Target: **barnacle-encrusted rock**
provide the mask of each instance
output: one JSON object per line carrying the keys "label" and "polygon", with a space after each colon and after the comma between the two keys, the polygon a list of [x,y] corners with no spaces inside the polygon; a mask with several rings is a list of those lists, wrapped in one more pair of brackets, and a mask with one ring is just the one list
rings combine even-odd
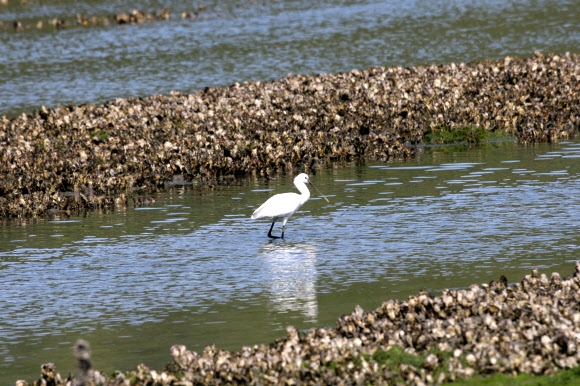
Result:
{"label": "barnacle-encrusted rock", "polygon": [[[208,385],[231,384],[371,384],[402,383],[414,385],[435,384],[479,374],[508,373],[552,374],[559,369],[578,366],[580,338],[580,264],[576,264],[575,275],[564,280],[556,273],[549,279],[535,271],[518,283],[509,286],[506,279],[460,290],[446,290],[438,297],[423,291],[403,301],[389,300],[374,311],[366,312],[357,306],[353,313],[339,318],[335,328],[318,328],[302,333],[291,326],[287,328],[287,336],[267,345],[258,345],[231,352],[208,345],[201,354],[187,350],[182,344],[171,347],[172,362],[161,373],[142,364],[135,370],[107,380],[98,372],[83,372],[68,382],[77,382],[80,376],[88,384],[123,385]],[[382,364],[373,354],[390,349],[397,346],[410,354],[426,354],[420,365],[401,363],[394,368]],[[56,385],[65,385],[52,364],[42,365],[41,379],[35,385],[45,382]],[[439,354],[445,352],[449,354],[447,360]],[[18,381],[21,386],[27,385],[26,381]]]}
{"label": "barnacle-encrusted rock", "polygon": [[37,113],[0,119],[0,218],[43,216],[55,211],[64,214],[84,208],[109,208],[127,201],[117,199],[121,193],[128,197],[164,188],[174,182],[231,181],[233,176],[267,176],[281,172],[303,171],[332,160],[345,161],[361,158],[379,160],[410,157],[428,129],[442,127],[454,128],[475,125],[490,131],[501,130],[517,136],[522,142],[551,141],[576,135],[580,126],[580,56],[570,54],[545,56],[538,53],[530,58],[438,66],[432,65],[410,68],[375,68],[331,75],[294,75],[272,82],[246,82],[223,88],[206,89],[192,94],[157,95],[142,99],[119,99],[100,105],[62,106],[50,110],[42,106]]}

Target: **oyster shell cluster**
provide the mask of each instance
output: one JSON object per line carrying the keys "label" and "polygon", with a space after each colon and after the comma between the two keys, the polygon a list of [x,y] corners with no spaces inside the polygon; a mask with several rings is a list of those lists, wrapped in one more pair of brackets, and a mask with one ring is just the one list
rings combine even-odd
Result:
{"label": "oyster shell cluster", "polygon": [[[0,20],[0,30],[6,31],[21,32],[35,29],[39,30],[46,29],[47,26],[51,26],[58,30],[65,29],[71,27],[107,26],[111,24],[124,25],[133,25],[142,24],[147,22],[164,21],[170,20],[172,12],[167,8],[163,8],[158,10],[150,12],[134,9],[129,12],[120,12],[116,13],[111,16],[95,15],[89,15],[78,13],[73,17],[55,18],[47,19],[37,18],[29,19],[24,21],[16,20],[11,23],[5,23]],[[207,10],[207,6],[203,5],[198,5],[197,7],[180,12],[180,19],[195,19],[203,12]],[[218,13],[215,15],[204,15],[204,18],[219,17]],[[7,4],[7,0],[0,1],[0,6]]]}
{"label": "oyster shell cluster", "polygon": [[[187,350],[185,346],[176,345],[171,348],[172,361],[163,372],[139,365],[136,370],[108,379],[97,371],[79,371],[88,384],[131,385],[304,384],[385,384],[389,382],[416,385],[437,384],[479,374],[507,373],[552,374],[560,369],[576,367],[580,358],[580,263],[576,263],[575,275],[564,280],[555,272],[549,278],[535,270],[518,283],[509,286],[504,276],[498,281],[459,290],[445,290],[438,297],[423,291],[410,297],[405,301],[389,300],[373,311],[365,312],[358,306],[352,314],[339,317],[335,328],[318,328],[301,333],[291,326],[287,328],[288,335],[267,346],[244,347],[238,352],[223,351],[208,345],[201,354]],[[387,350],[396,345],[409,354],[423,354],[424,358],[418,366],[402,363],[396,364],[395,368],[386,366],[373,356],[380,350]],[[69,385],[75,378],[63,381],[52,365],[42,365],[42,379],[37,384]],[[25,381],[17,381],[18,386],[28,385]]]}
{"label": "oyster shell cluster", "polygon": [[51,213],[91,208],[108,208],[124,204],[134,196],[165,188],[171,181],[198,182],[245,176],[268,176],[281,172],[305,171],[329,161],[347,161],[357,159],[389,160],[410,157],[415,153],[427,130],[440,127],[453,128],[475,125],[490,131],[500,130],[516,136],[523,142],[552,141],[575,136],[580,128],[580,56],[574,54],[548,55],[537,54],[525,59],[507,57],[503,60],[408,68],[374,68],[330,75],[292,75],[276,81],[236,83],[224,88],[210,88],[190,94],[176,93],[139,98],[118,99],[99,105],[61,106],[54,108],[41,107],[38,112],[0,119],[0,218],[44,216]]}

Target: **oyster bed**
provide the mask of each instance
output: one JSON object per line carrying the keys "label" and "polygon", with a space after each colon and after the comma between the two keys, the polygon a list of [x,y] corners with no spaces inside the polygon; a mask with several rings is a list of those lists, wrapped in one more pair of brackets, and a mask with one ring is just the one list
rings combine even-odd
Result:
{"label": "oyster bed", "polygon": [[139,98],[118,99],[99,105],[61,106],[49,109],[43,106],[36,112],[9,119],[3,115],[0,126],[0,218],[29,218],[93,208],[111,208],[172,184],[231,181],[239,177],[272,175],[276,173],[304,171],[330,161],[360,159],[386,160],[413,156],[426,131],[431,129],[476,126],[492,131],[501,130],[517,137],[522,142],[549,141],[575,136],[580,128],[580,58],[577,54],[545,55],[537,53],[528,59],[515,58],[466,64],[430,65],[411,68],[379,68],[328,75],[292,75],[276,81],[235,83],[226,88],[210,88],[191,94],[176,93]]}
{"label": "oyster bed", "polygon": [[[509,286],[504,276],[498,281],[459,290],[444,290],[439,297],[423,291],[403,301],[389,300],[373,311],[365,312],[358,306],[351,315],[339,317],[335,328],[318,328],[302,333],[289,326],[288,335],[268,345],[245,347],[236,352],[218,350],[215,346],[207,346],[201,354],[187,350],[185,346],[178,345],[171,347],[172,362],[161,372],[140,364],[135,370],[109,378],[91,367],[88,342],[78,341],[74,350],[80,369],[75,376],[64,379],[57,373],[54,364],[43,364],[40,380],[31,384],[63,385],[67,384],[142,385],[295,384],[409,384],[413,385],[436,384],[480,374],[508,373],[552,374],[559,369],[577,367],[580,356],[580,263],[576,263],[575,275],[565,279],[553,272],[550,279],[534,270],[518,283]],[[424,356],[416,365],[397,363],[387,366],[379,358],[394,346],[401,348],[408,354]],[[16,381],[17,386],[30,385],[25,381]]]}

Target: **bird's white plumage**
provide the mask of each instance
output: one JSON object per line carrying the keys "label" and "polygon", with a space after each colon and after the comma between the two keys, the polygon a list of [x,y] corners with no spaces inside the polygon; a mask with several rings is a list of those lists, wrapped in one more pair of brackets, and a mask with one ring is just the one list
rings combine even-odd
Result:
{"label": "bird's white plumage", "polygon": [[289,217],[293,215],[310,197],[310,193],[305,184],[309,181],[308,175],[303,173],[294,178],[294,184],[302,194],[292,193],[284,193],[275,195],[271,197],[252,214],[252,219],[267,218],[271,218],[274,220],[284,219],[284,225]]}
{"label": "bird's white plumage", "polygon": [[[274,238],[279,238],[271,235],[272,229],[276,221],[282,220],[282,237],[283,239],[285,226],[288,220],[310,197],[310,192],[305,183],[310,183],[308,175],[303,173],[295,177],[294,184],[301,194],[293,193],[284,193],[275,195],[271,197],[263,204],[259,208],[255,210],[251,217],[253,219],[268,218],[272,218],[272,225],[268,234],[269,237]],[[327,200],[326,197],[322,196]]]}
{"label": "bird's white plumage", "polygon": [[292,216],[291,215],[295,212],[308,200],[309,196],[303,198],[301,194],[292,193],[284,193],[282,194],[278,194],[270,198],[256,210],[252,215],[251,219],[270,218],[275,218],[279,219]]}

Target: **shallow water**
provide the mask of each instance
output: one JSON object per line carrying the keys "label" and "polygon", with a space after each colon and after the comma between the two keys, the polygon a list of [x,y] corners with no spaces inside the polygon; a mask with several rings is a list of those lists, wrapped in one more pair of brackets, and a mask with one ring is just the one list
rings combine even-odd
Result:
{"label": "shallow water", "polygon": [[53,360],[62,375],[74,369],[71,347],[78,337],[91,342],[95,367],[110,373],[115,369],[127,370],[142,362],[160,370],[170,360],[169,347],[180,342],[197,351],[214,342],[219,348],[235,350],[244,345],[266,343],[284,335],[287,324],[302,329],[334,324],[339,315],[350,313],[357,304],[368,310],[391,298],[403,298],[422,289],[438,292],[445,288],[457,288],[498,279],[503,273],[510,281],[519,280],[535,266],[548,275],[555,270],[566,276],[573,272],[574,262],[580,259],[580,166],[580,141],[524,148],[508,143],[465,152],[447,152],[445,148],[428,150],[416,159],[406,163],[368,164],[321,170],[311,179],[330,200],[330,205],[315,195],[288,223],[285,240],[268,240],[269,222],[249,220],[252,211],[275,192],[296,191],[288,177],[269,182],[259,180],[240,186],[222,186],[204,194],[186,188],[158,195],[154,204],[104,215],[92,213],[85,217],[20,226],[5,226],[0,236],[0,271],[2,279],[0,334],[0,384],[11,384],[18,378],[36,379],[40,364]]}
{"label": "shallow water", "polygon": [[[302,74],[333,73],[382,66],[413,66],[432,63],[468,62],[512,56],[530,56],[536,49],[545,53],[577,52],[580,45],[580,8],[576,0],[532,0],[435,2],[418,0],[392,1],[357,1],[329,0],[314,2],[299,0],[268,2],[240,2],[211,0],[202,3],[208,7],[195,19],[181,20],[181,11],[192,12],[196,6],[190,2],[144,0],[128,2],[113,2],[101,0],[63,0],[56,2],[33,0],[25,2],[9,0],[7,5],[0,5],[0,91],[0,115],[13,115],[59,105],[103,102],[121,97],[141,97],[173,91],[192,92],[208,87],[223,86],[248,80],[266,81],[281,78],[289,73]],[[129,12],[135,9],[154,13],[165,7],[172,12],[170,21],[158,21],[137,26],[115,25],[88,27],[71,26],[64,30],[55,30],[48,22],[55,18],[74,18],[77,13],[87,16],[112,17],[114,13]],[[26,28],[22,33],[13,32],[10,26],[19,19]],[[35,26],[39,20],[44,22],[44,28],[38,32]]]}

